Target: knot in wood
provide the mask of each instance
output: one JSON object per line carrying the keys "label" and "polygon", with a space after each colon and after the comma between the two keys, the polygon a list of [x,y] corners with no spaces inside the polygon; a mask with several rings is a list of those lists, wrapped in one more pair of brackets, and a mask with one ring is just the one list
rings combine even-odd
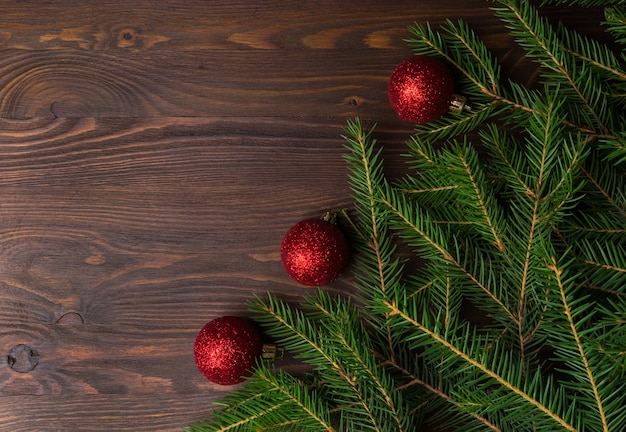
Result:
{"label": "knot in wood", "polygon": [[27,373],[33,370],[38,365],[40,357],[40,354],[29,346],[24,344],[19,344],[11,348],[7,356],[7,360],[8,366],[16,372]]}
{"label": "knot in wood", "polygon": [[85,323],[83,318],[79,313],[75,312],[68,312],[59,317],[57,321],[58,324],[69,325],[76,325]]}
{"label": "knot in wood", "polygon": [[351,108],[356,108],[361,106],[365,100],[361,97],[354,95],[346,97],[345,97],[342,102]]}
{"label": "knot in wood", "polygon": [[117,36],[117,44],[119,48],[126,48],[131,46],[135,44],[137,38],[137,34],[135,30],[131,28],[127,28],[120,31]]}

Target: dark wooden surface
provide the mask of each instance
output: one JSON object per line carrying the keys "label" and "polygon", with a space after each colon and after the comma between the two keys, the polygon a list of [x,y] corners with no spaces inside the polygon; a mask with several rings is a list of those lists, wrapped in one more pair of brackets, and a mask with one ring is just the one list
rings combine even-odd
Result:
{"label": "dark wooden surface", "polygon": [[[224,314],[246,315],[245,302],[256,293],[274,292],[295,301],[308,290],[290,280],[280,266],[278,251],[282,236],[295,221],[350,205],[340,134],[347,118],[358,115],[369,123],[377,122],[390,172],[400,169],[400,155],[412,125],[400,122],[387,103],[386,81],[394,66],[412,53],[403,42],[408,24],[464,19],[476,29],[514,77],[532,83],[534,75],[499,23],[482,0],[236,1],[28,1],[0,1],[0,431],[172,431],[209,414],[212,402],[232,389],[209,384],[196,370],[191,349],[196,333],[207,321]],[[24,343],[40,360],[32,371],[20,373],[10,367],[12,349]],[[595,30],[599,20],[577,10],[551,10],[552,16]],[[327,289],[350,292],[350,272]]]}

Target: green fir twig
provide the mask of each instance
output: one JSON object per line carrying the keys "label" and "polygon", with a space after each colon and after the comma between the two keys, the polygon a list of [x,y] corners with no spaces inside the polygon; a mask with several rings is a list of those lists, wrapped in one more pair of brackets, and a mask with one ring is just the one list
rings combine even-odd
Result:
{"label": "green fir twig", "polygon": [[[468,97],[472,109],[448,114],[435,122],[418,126],[407,140],[407,175],[392,181],[385,176],[381,145],[377,142],[375,126],[366,127],[359,119],[349,120],[344,130],[347,169],[355,208],[342,211],[354,247],[354,299],[319,291],[293,306],[270,294],[252,301],[249,309],[266,333],[311,369],[299,378],[261,363],[243,388],[230,394],[211,417],[189,427],[188,431],[405,431],[432,430],[520,432],[541,431],[621,432],[626,430],[626,212],[626,74],[623,54],[560,25],[552,26],[531,3],[521,0],[497,0],[493,10],[539,68],[540,85],[533,89],[503,79],[497,61],[466,23],[447,21],[438,30],[427,24],[410,26],[407,41],[416,54],[438,56],[455,71],[459,91]],[[608,5],[605,25],[618,44],[626,41],[626,20],[621,1],[569,0],[581,6]]]}

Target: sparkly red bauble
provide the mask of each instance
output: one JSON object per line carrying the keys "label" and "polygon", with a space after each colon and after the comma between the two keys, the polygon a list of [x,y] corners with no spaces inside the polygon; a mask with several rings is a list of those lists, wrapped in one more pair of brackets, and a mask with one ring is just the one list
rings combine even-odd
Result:
{"label": "sparkly red bauble", "polygon": [[423,56],[415,56],[400,63],[393,71],[388,84],[388,96],[391,104],[402,120],[420,124],[429,122],[438,119],[448,111],[454,92],[454,83],[452,75],[448,68],[441,62],[433,57]]}
{"label": "sparkly red bauble", "polygon": [[303,285],[310,286],[318,286],[325,285],[337,279],[347,266],[350,255],[348,242],[341,230],[335,224],[323,219],[307,219],[298,223],[289,229],[284,238],[281,245],[281,261],[288,275],[293,279]]}
{"label": "sparkly red bauble", "polygon": [[230,385],[242,382],[255,364],[257,359],[262,353],[263,346],[261,338],[255,327],[246,319],[233,316],[224,316],[208,322],[197,335],[194,346],[194,354],[197,367],[208,380],[221,385]]}

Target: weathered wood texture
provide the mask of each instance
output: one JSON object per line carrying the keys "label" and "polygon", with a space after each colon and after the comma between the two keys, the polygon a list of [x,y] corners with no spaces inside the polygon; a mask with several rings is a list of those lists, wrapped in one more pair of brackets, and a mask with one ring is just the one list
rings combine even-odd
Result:
{"label": "weathered wood texture", "polygon": [[[386,144],[385,155],[390,173],[401,171],[400,153],[411,126],[401,122],[386,102],[386,81],[393,67],[411,53],[403,41],[412,22],[440,23],[447,18],[467,20],[499,56],[510,75],[532,84],[534,77],[526,62],[482,0],[238,1],[25,1],[0,3],[0,400],[0,431],[173,431],[211,412],[210,403],[231,389],[207,383],[195,369],[192,352],[194,336],[205,322],[223,314],[246,314],[245,302],[256,293],[273,292],[296,301],[306,290],[289,279],[280,266],[278,251],[283,234],[295,221],[350,205],[340,134],[347,118],[357,115],[379,124],[378,139]],[[555,9],[551,13],[580,27],[600,21],[579,10]],[[351,277],[349,272],[327,289],[349,292]],[[30,353],[38,362],[31,372],[17,372],[9,366],[24,366]],[[28,346],[16,359],[14,347]],[[285,360],[285,366],[297,370],[298,364]]]}

